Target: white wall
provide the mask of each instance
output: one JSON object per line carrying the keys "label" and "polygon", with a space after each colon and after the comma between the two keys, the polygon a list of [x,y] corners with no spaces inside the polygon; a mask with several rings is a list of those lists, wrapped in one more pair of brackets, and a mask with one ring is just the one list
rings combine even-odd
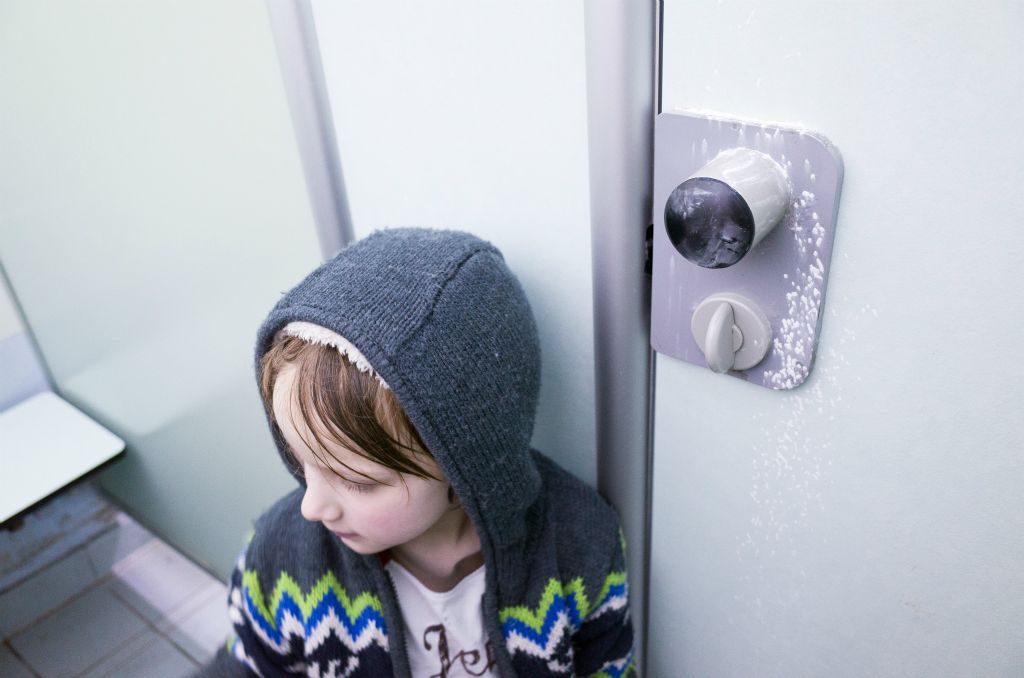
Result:
{"label": "white wall", "polygon": [[1022,372],[1015,357],[1024,325],[1024,308],[1019,287],[1024,143],[1014,132],[1024,113],[1024,61],[1018,46],[1024,11],[1019,3],[764,3],[745,2],[665,3],[663,109],[696,108],[804,126],[829,136],[844,156],[846,174],[817,363],[806,385],[792,392],[773,392],[658,355],[657,364],[650,676],[1016,676],[1024,673],[1024,434]]}
{"label": "white wall", "polygon": [[542,348],[542,389],[533,444],[592,485],[596,476],[590,238],[582,3],[530,1],[345,3],[316,0],[312,3],[356,237],[390,225],[466,229],[496,244],[525,287],[538,322]]}
{"label": "white wall", "polygon": [[254,517],[294,483],[278,461],[263,418],[252,369],[252,349],[258,324],[281,293],[320,261],[265,7],[253,2],[60,2],[4,3],[0,13],[0,207],[0,256],[60,393],[128,442],[126,456],[102,477],[102,483],[144,523],[222,575],[230,569]]}

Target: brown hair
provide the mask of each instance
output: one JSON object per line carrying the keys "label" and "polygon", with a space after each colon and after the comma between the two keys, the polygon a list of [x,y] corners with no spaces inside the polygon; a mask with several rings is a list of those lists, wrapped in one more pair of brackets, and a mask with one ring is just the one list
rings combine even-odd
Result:
{"label": "brown hair", "polygon": [[[317,444],[306,443],[321,462],[333,469],[335,462],[363,477],[369,477],[352,468],[329,452],[324,442],[329,440],[390,469],[423,478],[442,480],[429,472],[415,458],[430,453],[392,392],[380,383],[373,374],[361,371],[334,347],[310,343],[298,337],[285,336],[275,341],[261,359],[260,391],[263,403],[280,436],[280,430],[273,411],[273,390],[280,373],[290,365],[296,368],[293,390],[301,417]],[[286,445],[285,454],[289,462],[301,474],[292,452]]]}

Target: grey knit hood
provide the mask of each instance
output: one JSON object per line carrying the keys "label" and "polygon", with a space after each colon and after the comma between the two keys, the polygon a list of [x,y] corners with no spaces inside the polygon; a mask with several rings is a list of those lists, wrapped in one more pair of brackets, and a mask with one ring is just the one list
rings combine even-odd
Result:
{"label": "grey knit hood", "polygon": [[[499,549],[525,537],[524,513],[536,498],[541,481],[529,448],[539,388],[540,363],[538,333],[526,296],[496,247],[467,233],[421,229],[391,229],[376,232],[344,249],[284,295],[259,328],[255,354],[258,381],[261,360],[279,330],[295,320],[311,323],[335,332],[353,344],[388,385],[452,484],[470,518]],[[285,445],[274,426],[270,426],[283,460]]]}

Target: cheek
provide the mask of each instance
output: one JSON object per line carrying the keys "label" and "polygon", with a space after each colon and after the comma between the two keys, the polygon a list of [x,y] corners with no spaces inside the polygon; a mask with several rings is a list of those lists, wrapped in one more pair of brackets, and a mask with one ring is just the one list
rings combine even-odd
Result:
{"label": "cheek", "polygon": [[382,499],[374,510],[364,512],[363,517],[368,527],[380,532],[389,534],[404,541],[414,538],[433,525],[444,513],[448,508],[446,484],[414,478],[408,480],[408,492],[403,486],[396,487],[392,495]]}
{"label": "cheek", "polygon": [[448,509],[450,505],[447,498],[448,483],[439,481],[414,478],[409,481],[409,505],[415,508],[412,512],[432,517],[432,523],[441,517]]}
{"label": "cheek", "polygon": [[382,540],[391,541],[397,544],[412,539],[417,533],[417,517],[406,511],[394,510],[385,512],[379,512],[367,517],[365,522],[368,532],[378,536]]}

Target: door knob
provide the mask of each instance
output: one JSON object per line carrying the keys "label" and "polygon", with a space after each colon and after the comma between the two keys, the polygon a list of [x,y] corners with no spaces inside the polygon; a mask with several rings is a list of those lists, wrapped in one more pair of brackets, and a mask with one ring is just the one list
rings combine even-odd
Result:
{"label": "door knob", "polygon": [[791,203],[789,183],[784,169],[765,153],[741,147],[723,151],[674,189],[666,201],[664,219],[669,240],[686,259],[702,267],[714,269],[735,265],[775,227]]}

